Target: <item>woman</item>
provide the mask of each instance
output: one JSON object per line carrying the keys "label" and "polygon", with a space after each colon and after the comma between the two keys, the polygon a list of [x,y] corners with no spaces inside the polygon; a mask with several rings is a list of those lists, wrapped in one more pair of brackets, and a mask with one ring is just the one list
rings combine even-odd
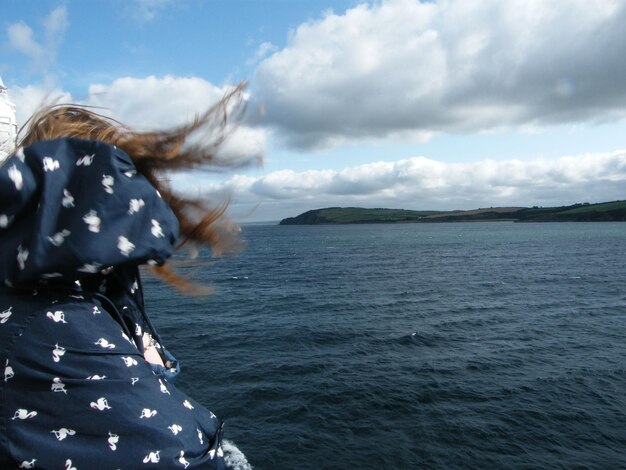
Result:
{"label": "woman", "polygon": [[219,162],[215,155],[225,135],[227,110],[238,109],[243,88],[239,87],[189,125],[165,131],[140,133],[85,109],[63,106],[50,107],[34,115],[17,151],[0,168],[0,362],[4,367],[4,378],[0,378],[0,468],[96,469],[171,468],[224,468],[221,422],[210,412],[172,385],[180,367],[174,357],[166,350],[145,313],[138,265],[149,264],[155,273],[185,292],[194,292],[194,286],[163,265],[174,249],[179,229],[185,241],[206,244],[219,251],[228,240],[228,225],[222,222],[223,207],[211,210],[200,201],[177,196],[162,179],[163,172]]}

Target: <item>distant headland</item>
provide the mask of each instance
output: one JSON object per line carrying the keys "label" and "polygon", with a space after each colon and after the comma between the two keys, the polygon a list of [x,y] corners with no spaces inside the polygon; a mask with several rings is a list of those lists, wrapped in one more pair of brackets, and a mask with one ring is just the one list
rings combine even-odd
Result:
{"label": "distant headland", "polygon": [[358,224],[400,223],[428,223],[486,221],[543,222],[590,222],[613,221],[626,221],[626,200],[592,204],[582,203],[557,207],[494,207],[471,210],[445,211],[424,210],[426,211],[377,208],[341,207],[333,207],[311,210],[294,217],[286,218],[280,221],[280,225]]}

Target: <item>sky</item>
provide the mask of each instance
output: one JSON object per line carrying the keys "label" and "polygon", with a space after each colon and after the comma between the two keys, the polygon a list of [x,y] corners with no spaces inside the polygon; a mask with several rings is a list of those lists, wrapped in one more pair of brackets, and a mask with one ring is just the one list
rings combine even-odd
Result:
{"label": "sky", "polygon": [[0,74],[17,109],[19,125],[44,101],[69,102],[101,107],[104,113],[143,130],[183,123],[212,104],[243,80],[248,82],[246,93],[247,114],[224,147],[225,156],[264,155],[263,165],[217,172],[184,173],[170,176],[176,188],[219,201],[230,199],[229,215],[240,222],[275,221],[318,207],[346,206],[449,210],[499,206],[547,206],[626,199],[626,15],[626,2],[619,0],[396,0],[363,2],[344,0],[0,0]]}

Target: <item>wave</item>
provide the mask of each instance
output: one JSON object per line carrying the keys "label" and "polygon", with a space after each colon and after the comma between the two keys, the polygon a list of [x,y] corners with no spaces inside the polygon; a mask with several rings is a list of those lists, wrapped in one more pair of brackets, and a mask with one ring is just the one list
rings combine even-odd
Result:
{"label": "wave", "polygon": [[222,443],[222,448],[224,452],[224,458],[228,469],[233,470],[252,470],[252,467],[247,460],[244,454],[238,449],[234,443],[228,440],[224,439]]}

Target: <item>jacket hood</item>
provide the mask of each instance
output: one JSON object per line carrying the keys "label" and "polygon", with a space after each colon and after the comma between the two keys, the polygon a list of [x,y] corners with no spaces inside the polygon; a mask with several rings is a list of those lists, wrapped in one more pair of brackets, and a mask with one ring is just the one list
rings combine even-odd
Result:
{"label": "jacket hood", "polygon": [[0,282],[16,287],[34,287],[46,284],[66,286],[118,267],[135,267],[140,264],[163,264],[172,253],[178,230],[178,222],[170,208],[144,176],[138,173],[130,157],[118,148],[101,142],[67,138],[40,142],[18,150],[0,166]]}

